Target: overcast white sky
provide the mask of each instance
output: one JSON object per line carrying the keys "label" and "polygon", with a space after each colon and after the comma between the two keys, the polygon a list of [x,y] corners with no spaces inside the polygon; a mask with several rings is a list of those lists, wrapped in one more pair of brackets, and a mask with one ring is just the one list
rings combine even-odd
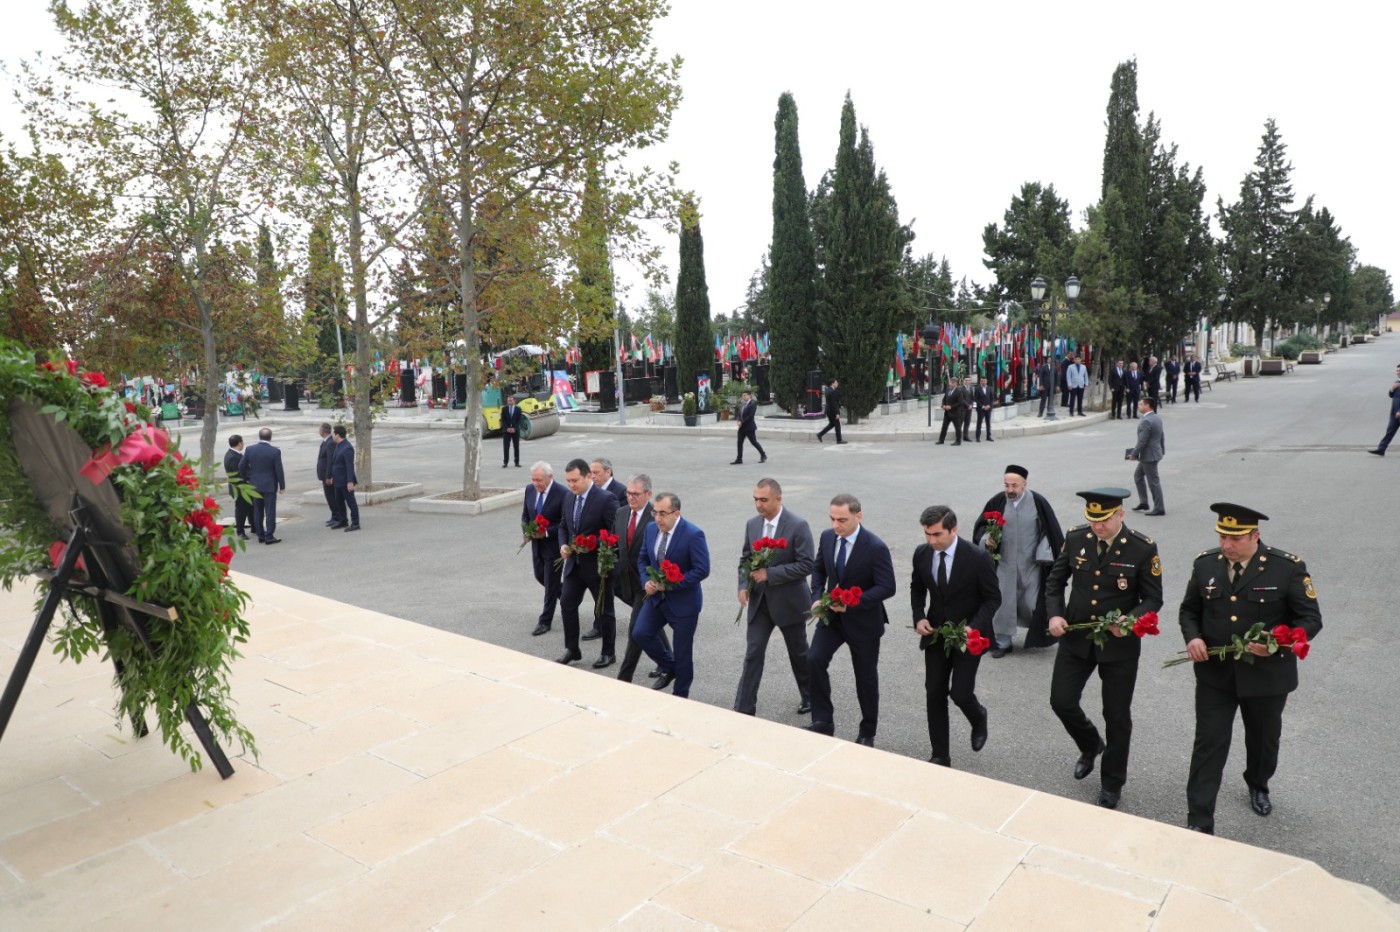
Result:
{"label": "overcast white sky", "polygon": [[[673,12],[656,29],[662,51],[683,55],[683,97],[666,146],[646,156],[653,164],[679,161],[682,185],[700,195],[712,313],[727,313],[737,306],[770,238],[774,114],[779,93],[793,91],[799,108],[803,160],[809,190],[834,160],[841,102],[849,89],[859,121],[869,127],[877,160],[887,170],[903,221],[914,220],[916,254],[947,255],[956,276],[987,283],[980,238],[1026,180],[1052,184],[1070,204],[1076,222],[1099,194],[1105,111],[1113,69],[1120,61],[1137,57],[1141,112],[1155,111],[1180,160],[1203,168],[1212,212],[1217,194],[1232,202],[1254,159],[1266,117],[1276,118],[1294,168],[1294,192],[1330,209],[1360,258],[1400,277],[1400,228],[1395,221],[1395,176],[1400,168],[1393,61],[1400,14],[1391,4],[1342,0],[1316,5],[1187,0],[1171,4],[1006,2],[939,4],[878,0],[797,3],[774,0],[673,0]],[[56,42],[41,0],[11,0],[0,36],[0,60],[10,64]],[[19,129],[16,107],[0,100],[0,131],[12,139]],[[635,286],[623,302],[639,304],[642,292]]]}

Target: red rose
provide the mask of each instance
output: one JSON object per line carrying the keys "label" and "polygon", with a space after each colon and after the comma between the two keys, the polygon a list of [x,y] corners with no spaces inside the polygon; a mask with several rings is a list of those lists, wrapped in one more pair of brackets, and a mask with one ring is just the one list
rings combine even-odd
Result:
{"label": "red rose", "polygon": [[598,536],[602,544],[609,546],[615,546],[618,542],[619,538],[605,529],[601,529]]}
{"label": "red rose", "polygon": [[968,653],[974,656],[978,656],[985,652],[991,642],[974,629],[967,629],[967,649]]}
{"label": "red rose", "polygon": [[197,487],[198,483],[198,477],[192,468],[187,464],[182,464],[177,472],[176,478],[177,484],[191,488]]}
{"label": "red rose", "polygon": [[1294,627],[1292,631],[1291,639],[1293,643],[1308,643],[1309,639],[1306,630],[1300,627]]}
{"label": "red rose", "polygon": [[224,529],[222,525],[215,524],[205,530],[206,532],[211,549],[217,551],[221,546]]}
{"label": "red rose", "polygon": [[1310,649],[1310,644],[1305,640],[1301,642],[1293,642],[1290,646],[1295,656],[1300,660],[1306,657]]}
{"label": "red rose", "polygon": [[108,388],[108,382],[104,374],[97,372],[87,372],[82,375],[81,380],[88,385],[99,388]]}
{"label": "red rose", "polygon": [[1292,629],[1287,625],[1280,624],[1273,629],[1271,633],[1280,646],[1288,646],[1292,641]]}
{"label": "red rose", "polygon": [[680,583],[684,578],[684,574],[676,563],[668,560],[662,560],[661,568],[667,582],[672,583]]}
{"label": "red rose", "polygon": [[779,549],[787,549],[787,543],[786,539],[782,538],[778,538],[773,541],[774,548]]}
{"label": "red rose", "polygon": [[[850,587],[841,592],[840,600],[846,607],[853,607],[859,604],[862,594],[862,589],[859,587]],[[835,589],[832,594],[835,595]]]}
{"label": "red rose", "polygon": [[53,363],[49,362],[44,362],[39,365],[47,371],[51,372],[55,372],[56,368]]}
{"label": "red rose", "polygon": [[70,375],[77,375],[79,366],[74,360],[67,360],[66,363],[67,370]]}
{"label": "red rose", "polygon": [[219,505],[213,497],[205,496],[203,505],[204,509],[212,514],[217,514],[219,510]]}
{"label": "red rose", "polygon": [[125,409],[129,413],[133,414],[137,413],[137,408],[132,402],[124,400],[123,402]]}
{"label": "red rose", "polygon": [[214,561],[222,567],[223,575],[227,575],[231,561],[233,557],[233,551],[231,547],[223,545],[213,557]]}
{"label": "red rose", "polygon": [[535,520],[537,525],[541,528],[548,528],[550,524],[549,520],[541,514],[542,515],[537,515]]}

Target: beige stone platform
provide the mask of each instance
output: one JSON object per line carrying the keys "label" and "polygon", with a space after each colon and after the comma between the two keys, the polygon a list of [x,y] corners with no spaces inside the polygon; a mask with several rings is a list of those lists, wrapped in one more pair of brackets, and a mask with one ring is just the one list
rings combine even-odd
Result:
{"label": "beige stone platform", "polygon": [[[252,596],[253,637],[235,671],[234,694],[262,749],[259,763],[238,758],[233,779],[189,771],[153,737],[136,742],[113,726],[109,667],[61,663],[45,650],[0,747],[0,929],[543,929],[957,929],[1354,930],[1400,928],[1400,910],[1374,892],[1334,878],[1312,863],[730,713],[250,578],[237,578]],[[7,676],[31,621],[31,593],[0,593],[0,677]]]}

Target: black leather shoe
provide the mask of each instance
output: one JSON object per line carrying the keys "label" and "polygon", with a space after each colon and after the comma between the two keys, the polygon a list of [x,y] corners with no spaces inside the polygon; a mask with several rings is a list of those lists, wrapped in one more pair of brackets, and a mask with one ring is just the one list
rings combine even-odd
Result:
{"label": "black leather shoe", "polygon": [[1008,655],[1009,654],[1014,652],[1014,645],[1003,648],[999,647],[993,649],[991,656],[995,659],[999,659]]}
{"label": "black leather shoe", "polygon": [[551,625],[541,623],[536,626],[532,632],[532,636],[540,636],[546,634],[551,630]]}
{"label": "black leather shoe", "polygon": [[272,537],[267,537],[264,541],[265,544],[276,544],[282,542],[282,540],[278,538]]}
{"label": "black leather shoe", "polygon": [[1105,751],[1106,745],[1101,739],[1098,746],[1093,752],[1081,754],[1076,763],[1073,773],[1075,780],[1082,780],[1093,772],[1097,756]]}
{"label": "black leather shoe", "polygon": [[992,438],[989,436],[986,441],[986,442],[990,443],[994,442]]}
{"label": "black leather shoe", "polygon": [[838,445],[847,445],[848,442],[843,440],[839,440],[835,442]]}
{"label": "black leather shoe", "polygon": [[944,440],[940,440],[936,442],[936,445],[942,445],[946,442]]}
{"label": "black leather shoe", "polygon": [[1215,835],[1213,827],[1208,827],[1192,825],[1187,824],[1188,831],[1211,835]]}
{"label": "black leather shoe", "polygon": [[1140,503],[1139,505],[1133,506],[1132,511],[1146,511],[1150,510],[1150,506]]}
{"label": "black leather shoe", "polygon": [[602,632],[595,628],[581,636],[581,640],[586,641],[596,640],[602,636]]}
{"label": "black leather shoe", "polygon": [[1377,449],[1373,449],[1366,452],[1371,454],[1384,457],[1385,453],[1384,451]]}
{"label": "black leather shoe", "polygon": [[653,669],[648,675],[649,678],[654,679],[658,678],[662,675],[660,669]]}
{"label": "black leather shoe", "polygon": [[761,457],[759,463],[762,464],[767,462],[767,458],[766,455],[761,455]]}
{"label": "black leather shoe", "polygon": [[556,662],[567,665],[582,660],[582,655],[578,651],[567,651],[558,658]]}
{"label": "black leather shoe", "polygon": [[742,465],[742,460],[735,460],[730,463],[730,465]]}
{"label": "black leather shoe", "polygon": [[1266,818],[1272,811],[1272,806],[1268,791],[1259,789],[1252,789],[1250,793],[1251,803],[1251,807],[1255,813]]}
{"label": "black leather shoe", "polygon": [[327,525],[328,529],[340,529],[344,528],[348,526],[348,522],[334,522]]}
{"label": "black leather shoe", "polygon": [[657,678],[652,688],[656,690],[662,690],[669,686],[675,679],[675,675],[673,671],[672,673],[661,673]]}
{"label": "black leather shoe", "polygon": [[361,530],[361,526],[357,524],[352,524],[344,528],[345,532],[352,532]]}
{"label": "black leather shoe", "polygon": [[855,743],[861,745],[874,748],[874,743],[873,736],[866,736],[862,735],[857,737]]}
{"label": "black leather shoe", "polygon": [[812,722],[802,727],[806,730],[829,736],[834,735],[834,725],[831,723],[824,723]]}
{"label": "black leather shoe", "polygon": [[929,762],[936,765],[946,767],[951,767],[951,761],[949,757],[930,756]]}
{"label": "black leather shoe", "polygon": [[610,666],[615,663],[615,659],[614,655],[608,654],[603,654],[591,665],[595,669],[602,669]]}
{"label": "black leather shoe", "polygon": [[986,743],[988,738],[988,710],[983,706],[981,722],[972,728],[970,740],[971,744],[971,749],[975,752],[982,750]]}
{"label": "black leather shoe", "polygon": [[326,527],[329,527],[338,522],[333,518],[326,521],[325,524]]}
{"label": "black leather shoe", "polygon": [[809,714],[811,710],[811,705],[810,700],[802,699],[797,710],[797,714]]}
{"label": "black leather shoe", "polygon": [[249,535],[243,532],[237,532],[237,537],[243,540],[249,540]]}
{"label": "black leather shoe", "polygon": [[1121,793],[1102,789],[1097,800],[1097,805],[1104,808],[1113,809],[1117,808],[1121,797]]}
{"label": "black leather shoe", "polygon": [[1147,516],[1163,516],[1167,513],[1163,510],[1152,510],[1147,512]]}
{"label": "black leather shoe", "polygon": [[817,438],[819,443],[823,443],[824,441],[822,436],[820,433],[816,435]]}

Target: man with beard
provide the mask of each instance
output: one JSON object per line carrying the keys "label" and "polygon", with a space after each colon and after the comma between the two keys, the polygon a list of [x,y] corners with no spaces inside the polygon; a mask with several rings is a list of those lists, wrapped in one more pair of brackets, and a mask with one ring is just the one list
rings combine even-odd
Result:
{"label": "man with beard", "polygon": [[[972,539],[1000,558],[996,566],[1002,599],[993,621],[995,643],[991,655],[995,660],[1013,652],[1013,638],[1018,625],[1028,629],[1024,644],[1026,648],[1047,647],[1054,643],[1045,632],[1048,622],[1045,599],[1046,573],[1061,549],[1064,539],[1060,524],[1048,499],[1027,489],[1028,469],[1014,464],[1006,466],[1003,491],[988,500],[974,526]],[[1000,514],[1004,522],[999,543],[988,532],[993,524],[988,514]]]}

